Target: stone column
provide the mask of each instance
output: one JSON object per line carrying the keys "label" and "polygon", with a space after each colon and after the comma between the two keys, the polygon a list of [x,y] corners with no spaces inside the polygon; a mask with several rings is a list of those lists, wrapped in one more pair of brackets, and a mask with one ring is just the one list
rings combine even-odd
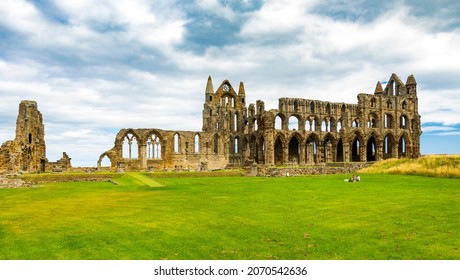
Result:
{"label": "stone column", "polygon": [[314,150],[313,143],[308,143],[307,146],[307,164],[314,164]]}
{"label": "stone column", "polygon": [[332,162],[332,145],[330,142],[326,144],[325,151],[325,160],[326,164],[328,162]]}
{"label": "stone column", "polygon": [[346,163],[350,162],[350,146],[348,142],[343,142],[343,158],[345,163],[346,161]]}
{"label": "stone column", "polygon": [[139,147],[139,158],[141,165],[141,170],[146,170],[147,168],[147,164],[146,147],[148,145],[144,144],[140,144]]}
{"label": "stone column", "polygon": [[298,144],[300,145],[300,146],[299,164],[301,165],[305,165],[305,154],[306,152],[305,145]]}

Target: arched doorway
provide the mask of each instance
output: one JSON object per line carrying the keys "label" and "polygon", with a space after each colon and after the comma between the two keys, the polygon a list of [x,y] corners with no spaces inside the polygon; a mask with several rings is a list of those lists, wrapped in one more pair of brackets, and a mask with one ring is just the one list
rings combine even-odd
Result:
{"label": "arched doorway", "polygon": [[283,143],[280,136],[278,136],[275,142],[274,151],[274,155],[275,165],[280,165],[284,164],[283,157]]}
{"label": "arched doorway", "polygon": [[367,142],[366,149],[366,158],[368,162],[371,161],[376,161],[376,141],[374,137],[372,135]]}
{"label": "arched doorway", "polygon": [[289,162],[295,164],[299,164],[300,160],[300,147],[299,142],[296,136],[293,136],[290,141],[289,144]]}
{"label": "arched doorway", "polygon": [[343,143],[341,138],[338,142],[337,147],[336,161],[338,162],[342,162],[344,161],[343,150]]}

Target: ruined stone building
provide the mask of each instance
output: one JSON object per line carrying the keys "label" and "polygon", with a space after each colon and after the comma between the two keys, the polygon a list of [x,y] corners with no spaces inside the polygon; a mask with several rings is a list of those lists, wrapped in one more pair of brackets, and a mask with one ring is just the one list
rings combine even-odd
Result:
{"label": "ruined stone building", "polygon": [[65,152],[62,158],[56,162],[49,162],[46,157],[46,147],[44,137],[44,127],[42,115],[39,110],[35,101],[24,100],[20,102],[18,115],[16,123],[16,135],[14,140],[6,141],[0,148],[0,171],[17,172],[41,172],[57,170],[66,171],[71,167],[70,159]]}
{"label": "ruined stone building", "polygon": [[417,84],[413,75],[409,76],[404,84],[396,74],[392,74],[384,89],[379,81],[373,94],[358,94],[358,104],[353,104],[296,98],[280,98],[278,108],[267,110],[261,100],[246,107],[246,94],[242,81],[236,91],[228,80],[223,81],[215,92],[209,76],[204,94],[205,100],[202,113],[202,131],[176,131],[153,128],[143,129],[121,129],[116,136],[114,147],[101,155],[98,162],[98,169],[106,156],[110,161],[110,170],[127,170],[216,169],[234,166],[241,166],[257,164],[266,166],[295,165],[303,166],[336,162],[366,162],[399,157],[415,158],[420,156],[420,146],[421,124],[418,111]]}

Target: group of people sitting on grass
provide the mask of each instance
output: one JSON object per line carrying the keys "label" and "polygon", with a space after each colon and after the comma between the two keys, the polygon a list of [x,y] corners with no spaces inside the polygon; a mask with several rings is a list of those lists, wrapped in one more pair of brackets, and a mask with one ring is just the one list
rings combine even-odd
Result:
{"label": "group of people sitting on grass", "polygon": [[359,182],[360,180],[360,176],[358,175],[354,175],[347,181],[350,182]]}

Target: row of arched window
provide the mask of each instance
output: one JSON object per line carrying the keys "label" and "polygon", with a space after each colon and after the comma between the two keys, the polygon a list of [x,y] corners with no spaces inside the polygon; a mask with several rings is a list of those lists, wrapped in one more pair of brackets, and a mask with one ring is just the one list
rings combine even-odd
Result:
{"label": "row of arched window", "polygon": [[[136,137],[132,133],[128,133],[123,139],[122,152],[122,158],[139,158],[138,149],[138,142]],[[161,159],[162,149],[161,141],[158,135],[153,134],[148,137],[146,144],[146,157],[149,159]],[[174,153],[181,153],[181,141],[180,137],[177,132],[174,136]],[[194,152],[199,154],[200,150],[200,135],[196,134],[194,137]]]}
{"label": "row of arched window", "polygon": [[[333,118],[331,119],[323,119],[319,128],[323,132],[339,132],[342,127],[342,123],[340,119],[337,123]],[[288,130],[303,130],[300,126],[298,118],[295,116],[291,116],[288,120]],[[383,124],[384,128],[394,128],[394,123],[392,114],[385,114],[384,117]],[[304,130],[309,131],[317,131],[316,123],[316,119],[306,119],[305,126]],[[374,115],[370,115],[367,124],[367,128],[378,128],[377,117]],[[404,115],[401,115],[399,124],[401,129],[405,129],[408,128],[409,122],[408,117]],[[280,116],[276,116],[274,125],[275,129],[282,130],[282,120]],[[362,126],[358,117],[352,121],[351,128],[357,128]]]}

